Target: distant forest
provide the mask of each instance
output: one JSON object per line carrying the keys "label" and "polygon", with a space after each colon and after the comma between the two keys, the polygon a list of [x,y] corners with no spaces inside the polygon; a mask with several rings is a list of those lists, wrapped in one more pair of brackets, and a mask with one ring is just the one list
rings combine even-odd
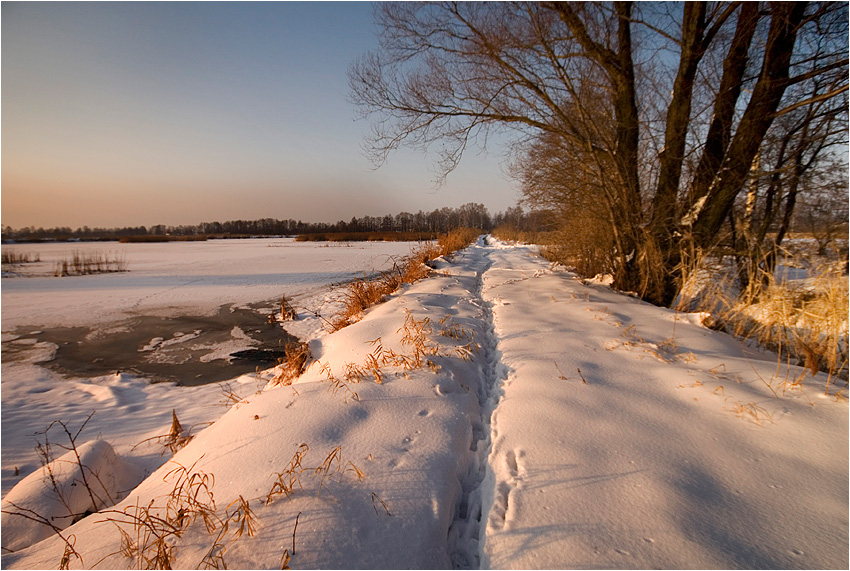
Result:
{"label": "distant forest", "polygon": [[92,228],[85,226],[75,229],[69,227],[45,228],[26,227],[18,229],[3,225],[1,239],[5,242],[68,241],[107,241],[130,237],[223,237],[286,236],[337,232],[418,232],[430,234],[447,232],[455,228],[466,227],[489,231],[498,226],[505,224],[528,230],[539,226],[540,216],[535,213],[525,213],[519,206],[491,215],[483,204],[468,203],[456,208],[446,207],[427,212],[420,211],[416,213],[402,212],[395,215],[353,217],[348,221],[339,221],[335,223],[318,223],[289,219],[283,220],[268,218],[253,220],[234,220],[222,222],[205,222],[195,225],[162,225],[114,228]]}

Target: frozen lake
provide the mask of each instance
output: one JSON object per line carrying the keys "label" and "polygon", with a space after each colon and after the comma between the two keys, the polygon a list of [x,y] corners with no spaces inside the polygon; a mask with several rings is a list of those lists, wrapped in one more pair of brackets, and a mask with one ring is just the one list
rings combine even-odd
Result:
{"label": "frozen lake", "polygon": [[[4,332],[22,325],[48,327],[90,325],[138,315],[171,315],[175,312],[199,312],[214,315],[223,304],[243,305],[287,296],[297,298],[323,287],[391,267],[393,258],[408,254],[414,244],[403,242],[328,243],[296,242],[292,239],[244,239],[183,242],[120,244],[116,242],[27,244],[2,245],[3,253],[29,254],[40,257],[39,263],[3,267],[2,292],[2,327]],[[70,256],[75,252],[124,258],[128,272],[56,278],[51,275],[56,262]],[[22,277],[6,277],[19,272]]]}
{"label": "frozen lake", "polygon": [[[166,433],[174,408],[184,426],[201,426],[226,412],[228,390],[240,396],[251,394],[265,383],[258,373],[275,363],[234,359],[233,353],[251,349],[270,349],[284,343],[290,333],[307,341],[324,333],[322,317],[331,317],[334,309],[334,285],[392,267],[394,260],[409,253],[416,243],[390,242],[336,243],[296,242],[292,239],[246,239],[156,243],[59,243],[2,245],[3,253],[28,254],[40,262],[2,266],[2,494],[39,464],[33,449],[39,434],[55,419],[77,428],[92,411],[96,411],[82,438],[103,435],[121,451],[151,470],[163,461],[156,446],[133,447],[144,440]],[[77,252],[124,259],[128,272],[59,277],[52,276],[55,263]],[[298,310],[300,320],[286,323],[286,332],[270,317],[278,310],[282,294]]]}

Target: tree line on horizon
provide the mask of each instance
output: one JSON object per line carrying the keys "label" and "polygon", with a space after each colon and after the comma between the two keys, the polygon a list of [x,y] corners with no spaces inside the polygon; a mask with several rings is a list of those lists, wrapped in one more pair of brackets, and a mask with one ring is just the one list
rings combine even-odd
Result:
{"label": "tree line on horizon", "polygon": [[416,213],[402,212],[394,215],[353,217],[347,221],[341,220],[335,223],[305,222],[300,220],[267,218],[252,220],[231,220],[223,222],[204,222],[194,225],[169,225],[137,226],[114,228],[92,228],[85,226],[75,229],[68,227],[43,228],[25,227],[18,229],[3,225],[2,230],[2,241],[56,241],[79,240],[86,241],[117,240],[123,237],[168,236],[182,237],[205,236],[223,237],[248,236],[287,236],[322,233],[357,232],[418,232],[430,234],[444,233],[457,228],[467,227],[488,231],[499,225],[508,224],[522,229],[537,230],[540,225],[534,213],[524,212],[519,205],[491,215],[486,207],[479,203],[468,203],[456,208],[445,207],[426,212],[421,210]]}

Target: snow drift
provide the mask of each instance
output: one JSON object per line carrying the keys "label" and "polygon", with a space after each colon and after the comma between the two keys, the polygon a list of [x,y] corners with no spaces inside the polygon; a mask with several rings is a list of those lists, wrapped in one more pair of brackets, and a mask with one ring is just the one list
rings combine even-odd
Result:
{"label": "snow drift", "polygon": [[[137,524],[140,505],[165,513],[179,505],[183,511],[163,548],[173,566],[187,568],[221,563],[240,568],[298,567],[317,568],[577,568],[581,567],[694,568],[847,568],[848,408],[842,395],[824,394],[822,375],[800,381],[803,371],[701,326],[699,317],[654,307],[544,263],[531,248],[481,240],[449,261],[438,261],[433,277],[405,287],[348,328],[310,340],[314,362],[293,385],[267,388],[238,403],[111,509],[84,519],[62,532],[75,536],[73,566],[134,567],[148,545]],[[53,537],[2,558],[6,568],[54,567],[66,551],[63,540]],[[175,500],[175,491],[192,473],[204,492],[202,506]]]}
{"label": "snow drift", "polygon": [[[68,452],[27,476],[12,489],[2,500],[2,536],[3,548],[9,550],[19,550],[51,536],[54,532],[51,526],[59,530],[65,529],[84,516],[113,505],[140,481],[142,475],[139,470],[116,455],[109,443],[103,440],[91,440]],[[28,516],[44,520],[37,521]]]}

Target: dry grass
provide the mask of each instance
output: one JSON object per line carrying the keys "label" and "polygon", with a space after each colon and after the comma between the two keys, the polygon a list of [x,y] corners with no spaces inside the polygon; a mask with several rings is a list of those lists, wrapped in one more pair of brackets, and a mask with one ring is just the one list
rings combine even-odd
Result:
{"label": "dry grass", "polygon": [[80,562],[80,565],[84,565],[82,557],[75,549],[76,536],[72,534],[65,538],[62,532],[63,530],[57,526],[48,518],[32,510],[19,506],[12,502],[7,503],[17,511],[10,511],[4,510],[3,513],[20,517],[47,526],[63,541],[64,545],[63,553],[58,568],[61,570],[69,568],[72,557]]}
{"label": "dry grass", "polygon": [[752,419],[752,421],[761,426],[765,420],[769,422],[774,423],[772,416],[766,409],[752,402],[748,403],[742,403],[738,402],[732,407],[732,411],[736,413],[739,417]]}
{"label": "dry grass", "polygon": [[282,295],[280,307],[280,318],[282,321],[291,320],[297,320],[298,318],[297,313],[290,303],[286,300],[285,295]]}
{"label": "dry grass", "polygon": [[326,242],[351,242],[374,241],[415,241],[432,240],[436,238],[436,233],[432,232],[401,232],[397,231],[377,232],[363,231],[365,232],[327,232],[304,234],[296,236],[295,241],[300,242],[311,241]]}
{"label": "dry grass", "polygon": [[[133,446],[132,450],[149,442],[156,441],[163,446],[162,455],[167,451],[175,454],[189,443],[195,437],[191,432],[194,428],[211,424],[210,422],[205,422],[191,426],[189,429],[185,429],[180,422],[176,414],[176,410],[172,409],[172,422],[170,427],[168,433],[146,439]],[[231,392],[229,397],[225,397],[233,400],[239,397]],[[227,396],[226,389],[223,390]]]}
{"label": "dry grass", "polygon": [[[103,518],[95,524],[108,523],[114,525],[119,535],[116,550],[107,554],[92,566],[97,567],[111,558],[122,557],[127,561],[109,566],[118,568],[171,569],[178,565],[180,540],[192,529],[191,546],[205,546],[200,560],[190,565],[185,559],[179,563],[181,567],[203,569],[227,569],[225,555],[230,546],[244,536],[253,537],[260,529],[260,521],[252,504],[270,505],[276,496],[285,495],[289,500],[298,489],[303,489],[300,478],[304,472],[312,472],[311,477],[318,478],[317,499],[331,482],[341,482],[349,474],[360,483],[366,478],[364,472],[350,460],[344,459],[341,445],[331,449],[317,467],[305,468],[305,462],[310,448],[306,443],[299,446],[283,471],[273,474],[274,482],[266,497],[248,499],[240,495],[219,512],[214,495],[215,477],[196,468],[204,456],[188,467],[179,463],[162,478],[169,485],[168,492],[152,499],[146,504],[137,502],[122,509],[111,509],[100,512]],[[65,542],[59,569],[68,569],[74,559],[84,567],[82,555],[76,549],[75,535],[64,536],[61,529],[48,518],[25,508],[12,505],[17,511],[9,513],[49,526]],[[297,529],[302,512],[298,512],[294,522],[291,548],[284,549],[279,566],[287,569],[295,553]],[[371,501],[376,512],[379,503],[388,516],[392,515],[386,503],[372,491]],[[72,450],[79,432],[72,434],[63,423],[52,423],[61,425],[70,438]],[[180,434],[179,422],[173,414],[173,433]]]}
{"label": "dry grass", "polygon": [[[280,494],[290,499],[297,489],[302,489],[301,477],[304,472],[312,471],[312,477],[319,477],[317,498],[331,481],[339,481],[350,472],[359,482],[364,480],[365,474],[350,461],[343,460],[342,448],[338,446],[329,451],[320,465],[314,468],[304,468],[310,448],[306,443],[300,445],[282,471],[273,474],[274,482],[266,497],[247,499],[241,495],[227,505],[222,516],[217,509],[213,494],[214,476],[196,469],[197,462],[188,468],[179,464],[164,477],[164,481],[172,484],[169,493],[152,500],[146,505],[135,504],[120,511],[114,510],[102,512],[108,516],[104,521],[114,524],[118,528],[121,538],[119,550],[101,559],[120,554],[131,560],[130,567],[153,569],[172,569],[176,563],[178,541],[193,525],[202,526],[210,542],[196,568],[213,569],[227,569],[224,557],[230,545],[244,536],[253,537],[259,529],[259,520],[251,503],[257,502],[267,506]],[[295,537],[301,512],[295,518],[292,534],[292,548],[284,550],[280,564],[281,568],[287,568],[295,551]],[[73,550],[73,543],[68,540],[67,545]],[[380,503],[389,511],[384,502],[379,499]]]}
{"label": "dry grass", "polygon": [[[541,253],[545,258],[544,252],[548,252],[549,256],[554,258],[558,258],[557,262],[563,262],[565,257],[558,244],[561,240],[561,234],[557,231],[529,231],[521,230],[511,224],[505,224],[497,227],[491,232],[492,235],[501,240],[508,242],[523,244],[535,244],[541,246]],[[559,257],[556,252],[562,254]]]}
{"label": "dry grass", "polygon": [[401,352],[385,348],[381,336],[367,343],[374,348],[367,354],[363,363],[344,363],[343,379],[334,376],[329,363],[321,364],[321,372],[331,385],[330,390],[335,394],[340,391],[345,395],[346,402],[349,397],[359,401],[359,395],[349,387],[348,383],[359,383],[371,378],[379,385],[389,374],[382,368],[386,366],[400,368],[406,378],[408,372],[427,366],[432,372],[440,371],[440,365],[432,358],[437,357],[454,357],[466,361],[471,359],[473,354],[479,350],[479,345],[473,339],[475,334],[456,323],[449,315],[440,320],[440,335],[449,338],[466,343],[445,347],[431,340],[433,330],[430,318],[426,317],[417,320],[408,309],[404,308],[405,320],[402,326],[396,332],[400,337]]}
{"label": "dry grass", "polygon": [[40,255],[37,253],[11,252],[3,252],[0,259],[0,263],[5,264],[18,264],[35,263],[40,262]]}
{"label": "dry grass", "polygon": [[103,513],[109,514],[105,521],[115,525],[121,536],[120,550],[116,553],[133,560],[133,567],[149,569],[172,569],[176,555],[176,540],[182,536],[191,524],[199,519],[203,522],[208,533],[216,538],[207,554],[214,552],[224,555],[219,547],[223,529],[226,534],[226,523],[216,515],[216,507],[212,492],[214,476],[195,470],[195,464],[188,468],[178,464],[176,468],[166,474],[164,481],[174,483],[171,491],[163,497],[153,499],[146,505],[135,504],[122,510],[109,510]]}
{"label": "dry grass", "polygon": [[173,408],[172,415],[172,424],[168,434],[165,437],[165,447],[168,449],[174,454],[186,445],[191,440],[193,436],[188,434],[188,432],[184,430],[176,414],[176,410]]}
{"label": "dry grass", "polygon": [[[335,376],[332,371],[328,362],[321,364],[320,372],[325,375],[325,381],[329,383],[329,389],[332,394],[342,393],[344,402],[347,403],[349,398],[355,401],[359,402],[360,398],[357,392],[351,389],[349,385],[346,381],[347,379],[342,379]],[[354,382],[359,382],[359,380],[355,380]]]}
{"label": "dry grass", "polygon": [[803,281],[782,281],[757,269],[748,278],[748,283],[762,283],[762,288],[751,288],[740,293],[733,279],[709,280],[707,274],[718,275],[718,270],[710,271],[705,258],[700,258],[685,274],[679,308],[711,312],[712,318],[705,323],[716,329],[723,330],[740,338],[752,340],[760,346],[778,353],[780,357],[804,367],[803,374],[791,384],[799,384],[806,372],[814,376],[820,371],[827,373],[827,387],[838,378],[847,379],[848,355],[848,279],[838,265],[823,265],[809,272],[813,277]]}
{"label": "dry grass", "polygon": [[229,383],[220,383],[219,386],[221,393],[220,404],[226,408],[230,408],[236,406],[244,400],[240,394],[233,390]]}
{"label": "dry grass", "polygon": [[469,228],[459,228],[445,234],[441,234],[438,238],[438,244],[442,250],[441,255],[448,255],[454,252],[465,248],[475,241],[481,233],[480,230]]}
{"label": "dry grass", "polygon": [[282,494],[289,499],[294,493],[296,484],[301,488],[300,480],[300,476],[304,469],[302,463],[304,459],[309,451],[309,447],[306,443],[302,443],[298,448],[289,462],[282,472],[278,472],[273,475],[276,479],[271,489],[267,495],[266,505],[270,505],[275,497]]}
{"label": "dry grass", "polygon": [[74,251],[69,258],[58,261],[54,266],[54,276],[58,277],[84,275],[104,273],[124,272],[127,271],[127,264],[126,259],[123,254],[105,254],[97,252],[83,253],[85,252]]}
{"label": "dry grass", "polygon": [[342,297],[343,309],[329,323],[333,332],[359,320],[364,310],[383,301],[386,297],[398,290],[405,283],[413,283],[425,277],[430,273],[429,262],[438,257],[448,255],[471,244],[480,234],[478,230],[470,229],[459,229],[439,236],[437,244],[429,243],[421,245],[408,256],[395,263],[391,270],[383,272],[373,279],[356,280],[350,283],[343,292]]}
{"label": "dry grass", "polygon": [[442,336],[457,340],[474,339],[474,333],[466,329],[455,321],[449,314],[439,321],[441,327],[439,333]]}
{"label": "dry grass", "polygon": [[[320,480],[316,497],[319,497],[327,482],[335,478],[341,481],[344,475],[351,472],[358,481],[363,481],[365,477],[364,473],[350,461],[344,461],[341,446],[337,446],[329,451],[320,465],[312,469],[303,467],[305,460],[310,450],[309,446],[305,443],[299,446],[286,466],[283,471],[273,474],[275,481],[266,497],[265,504],[270,505],[276,496],[283,495],[290,501],[296,490],[296,486],[303,490],[301,482],[301,474],[312,470],[312,477],[319,477]],[[293,538],[293,554],[295,550]]]}
{"label": "dry grass", "polygon": [[[54,467],[52,446],[56,446],[66,451],[72,451],[74,455],[76,464],[79,469],[82,480],[78,482],[74,482],[72,486],[80,484],[85,488],[91,503],[89,511],[94,513],[101,507],[114,504],[114,500],[110,497],[106,487],[100,482],[96,473],[82,463],[77,443],[78,437],[94,414],[93,411],[84,421],[76,432],[72,434],[67,425],[60,420],[53,421],[42,434],[44,440],[38,440],[36,450],[50,486],[60,502],[68,512],[68,516],[76,521],[86,514],[76,514],[71,508],[62,488],[58,483],[53,471]],[[50,442],[50,431],[56,427],[60,427],[67,437],[68,445]],[[93,486],[96,480],[99,485],[100,490],[107,497],[101,497],[95,490]]]}
{"label": "dry grass", "polygon": [[290,342],[284,346],[285,356],[279,363],[275,369],[275,375],[268,383],[268,387],[291,385],[294,380],[303,373],[308,363],[312,357],[308,345],[302,342]]}
{"label": "dry grass", "polygon": [[386,503],[378,496],[373,491],[372,496],[372,504],[375,511],[378,515],[377,505],[376,507],[375,501],[377,500],[384,510],[387,516],[393,516],[389,509]]}
{"label": "dry grass", "polygon": [[228,547],[243,536],[254,537],[259,527],[259,522],[250,500],[240,496],[225,507],[223,515],[219,515],[213,493],[214,476],[195,469],[198,462],[187,468],[179,464],[164,476],[164,481],[172,484],[171,490],[163,496],[153,499],[146,505],[135,504],[120,511],[114,510],[102,512],[108,516],[104,521],[116,525],[121,538],[119,550],[107,556],[121,555],[132,560],[131,567],[150,569],[172,569],[176,561],[178,540],[197,522],[201,522],[210,542],[196,568],[213,569],[227,569],[224,557]]}

